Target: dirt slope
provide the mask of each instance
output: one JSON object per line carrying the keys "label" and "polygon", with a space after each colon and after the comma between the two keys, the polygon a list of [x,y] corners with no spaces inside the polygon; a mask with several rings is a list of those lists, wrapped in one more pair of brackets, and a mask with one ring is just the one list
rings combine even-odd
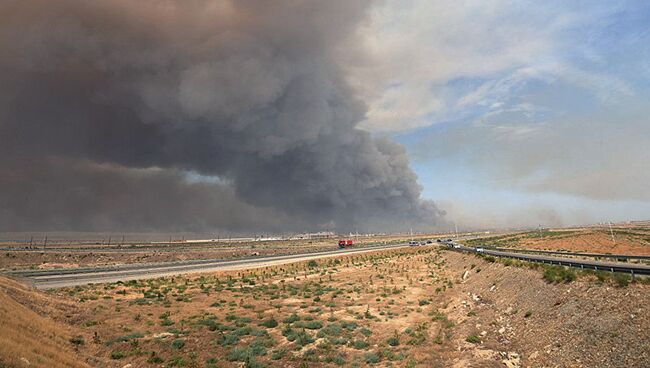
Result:
{"label": "dirt slope", "polygon": [[[13,367],[89,367],[78,359],[74,351],[69,348],[71,344],[69,340],[72,335],[69,327],[42,315],[53,307],[49,298],[43,294],[28,289],[14,281],[0,277],[0,366]],[[62,305],[57,307],[66,307]]]}
{"label": "dirt slope", "polygon": [[540,271],[487,262],[474,256],[449,253],[446,257],[448,268],[459,270],[456,277],[460,281],[449,295],[450,302],[445,312],[459,325],[455,332],[462,336],[477,336],[481,342],[472,343],[457,341],[460,354],[453,359],[460,366],[504,366],[508,353],[515,353],[522,367],[650,367],[650,312],[647,308],[650,292],[648,285],[632,284],[627,287],[617,287],[610,284],[602,284],[584,276],[571,283],[549,284],[540,277]]}

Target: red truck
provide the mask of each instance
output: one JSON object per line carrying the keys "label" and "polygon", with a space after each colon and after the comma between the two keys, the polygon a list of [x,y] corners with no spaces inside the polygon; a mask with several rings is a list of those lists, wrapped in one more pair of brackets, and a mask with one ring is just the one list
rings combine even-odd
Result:
{"label": "red truck", "polygon": [[344,248],[349,247],[353,245],[353,240],[349,239],[342,239],[344,240],[339,240],[338,244],[339,246],[339,248]]}

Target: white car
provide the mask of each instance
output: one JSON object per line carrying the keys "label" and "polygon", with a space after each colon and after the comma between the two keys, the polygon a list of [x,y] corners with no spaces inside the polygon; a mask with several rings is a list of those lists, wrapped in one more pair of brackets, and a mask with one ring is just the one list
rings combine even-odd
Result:
{"label": "white car", "polygon": [[461,246],[458,244],[453,244],[453,248],[458,249],[460,249]]}
{"label": "white car", "polygon": [[479,247],[475,249],[477,251],[475,252],[483,253],[484,251],[484,249],[480,247]]}

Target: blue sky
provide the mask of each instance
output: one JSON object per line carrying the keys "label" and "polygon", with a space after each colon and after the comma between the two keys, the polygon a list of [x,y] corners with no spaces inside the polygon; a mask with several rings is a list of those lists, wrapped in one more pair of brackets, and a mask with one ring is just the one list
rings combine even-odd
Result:
{"label": "blue sky", "polygon": [[354,77],[369,105],[368,119],[360,126],[377,134],[390,136],[406,147],[426,197],[437,201],[449,212],[450,219],[466,227],[553,226],[650,218],[650,1],[603,2],[519,1],[436,2],[414,1],[390,1],[375,9],[362,35],[375,60],[375,67],[357,73]]}

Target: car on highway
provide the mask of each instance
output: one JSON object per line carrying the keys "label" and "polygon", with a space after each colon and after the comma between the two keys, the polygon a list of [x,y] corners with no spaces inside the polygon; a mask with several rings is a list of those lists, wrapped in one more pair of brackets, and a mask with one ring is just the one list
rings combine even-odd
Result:
{"label": "car on highway", "polygon": [[418,246],[419,244],[419,242],[415,241],[409,241],[409,246]]}
{"label": "car on highway", "polygon": [[426,243],[427,244],[431,244],[434,243],[430,240],[427,240]]}
{"label": "car on highway", "polygon": [[475,247],[476,252],[483,253],[484,251],[485,250],[481,247],[477,247],[476,249]]}

